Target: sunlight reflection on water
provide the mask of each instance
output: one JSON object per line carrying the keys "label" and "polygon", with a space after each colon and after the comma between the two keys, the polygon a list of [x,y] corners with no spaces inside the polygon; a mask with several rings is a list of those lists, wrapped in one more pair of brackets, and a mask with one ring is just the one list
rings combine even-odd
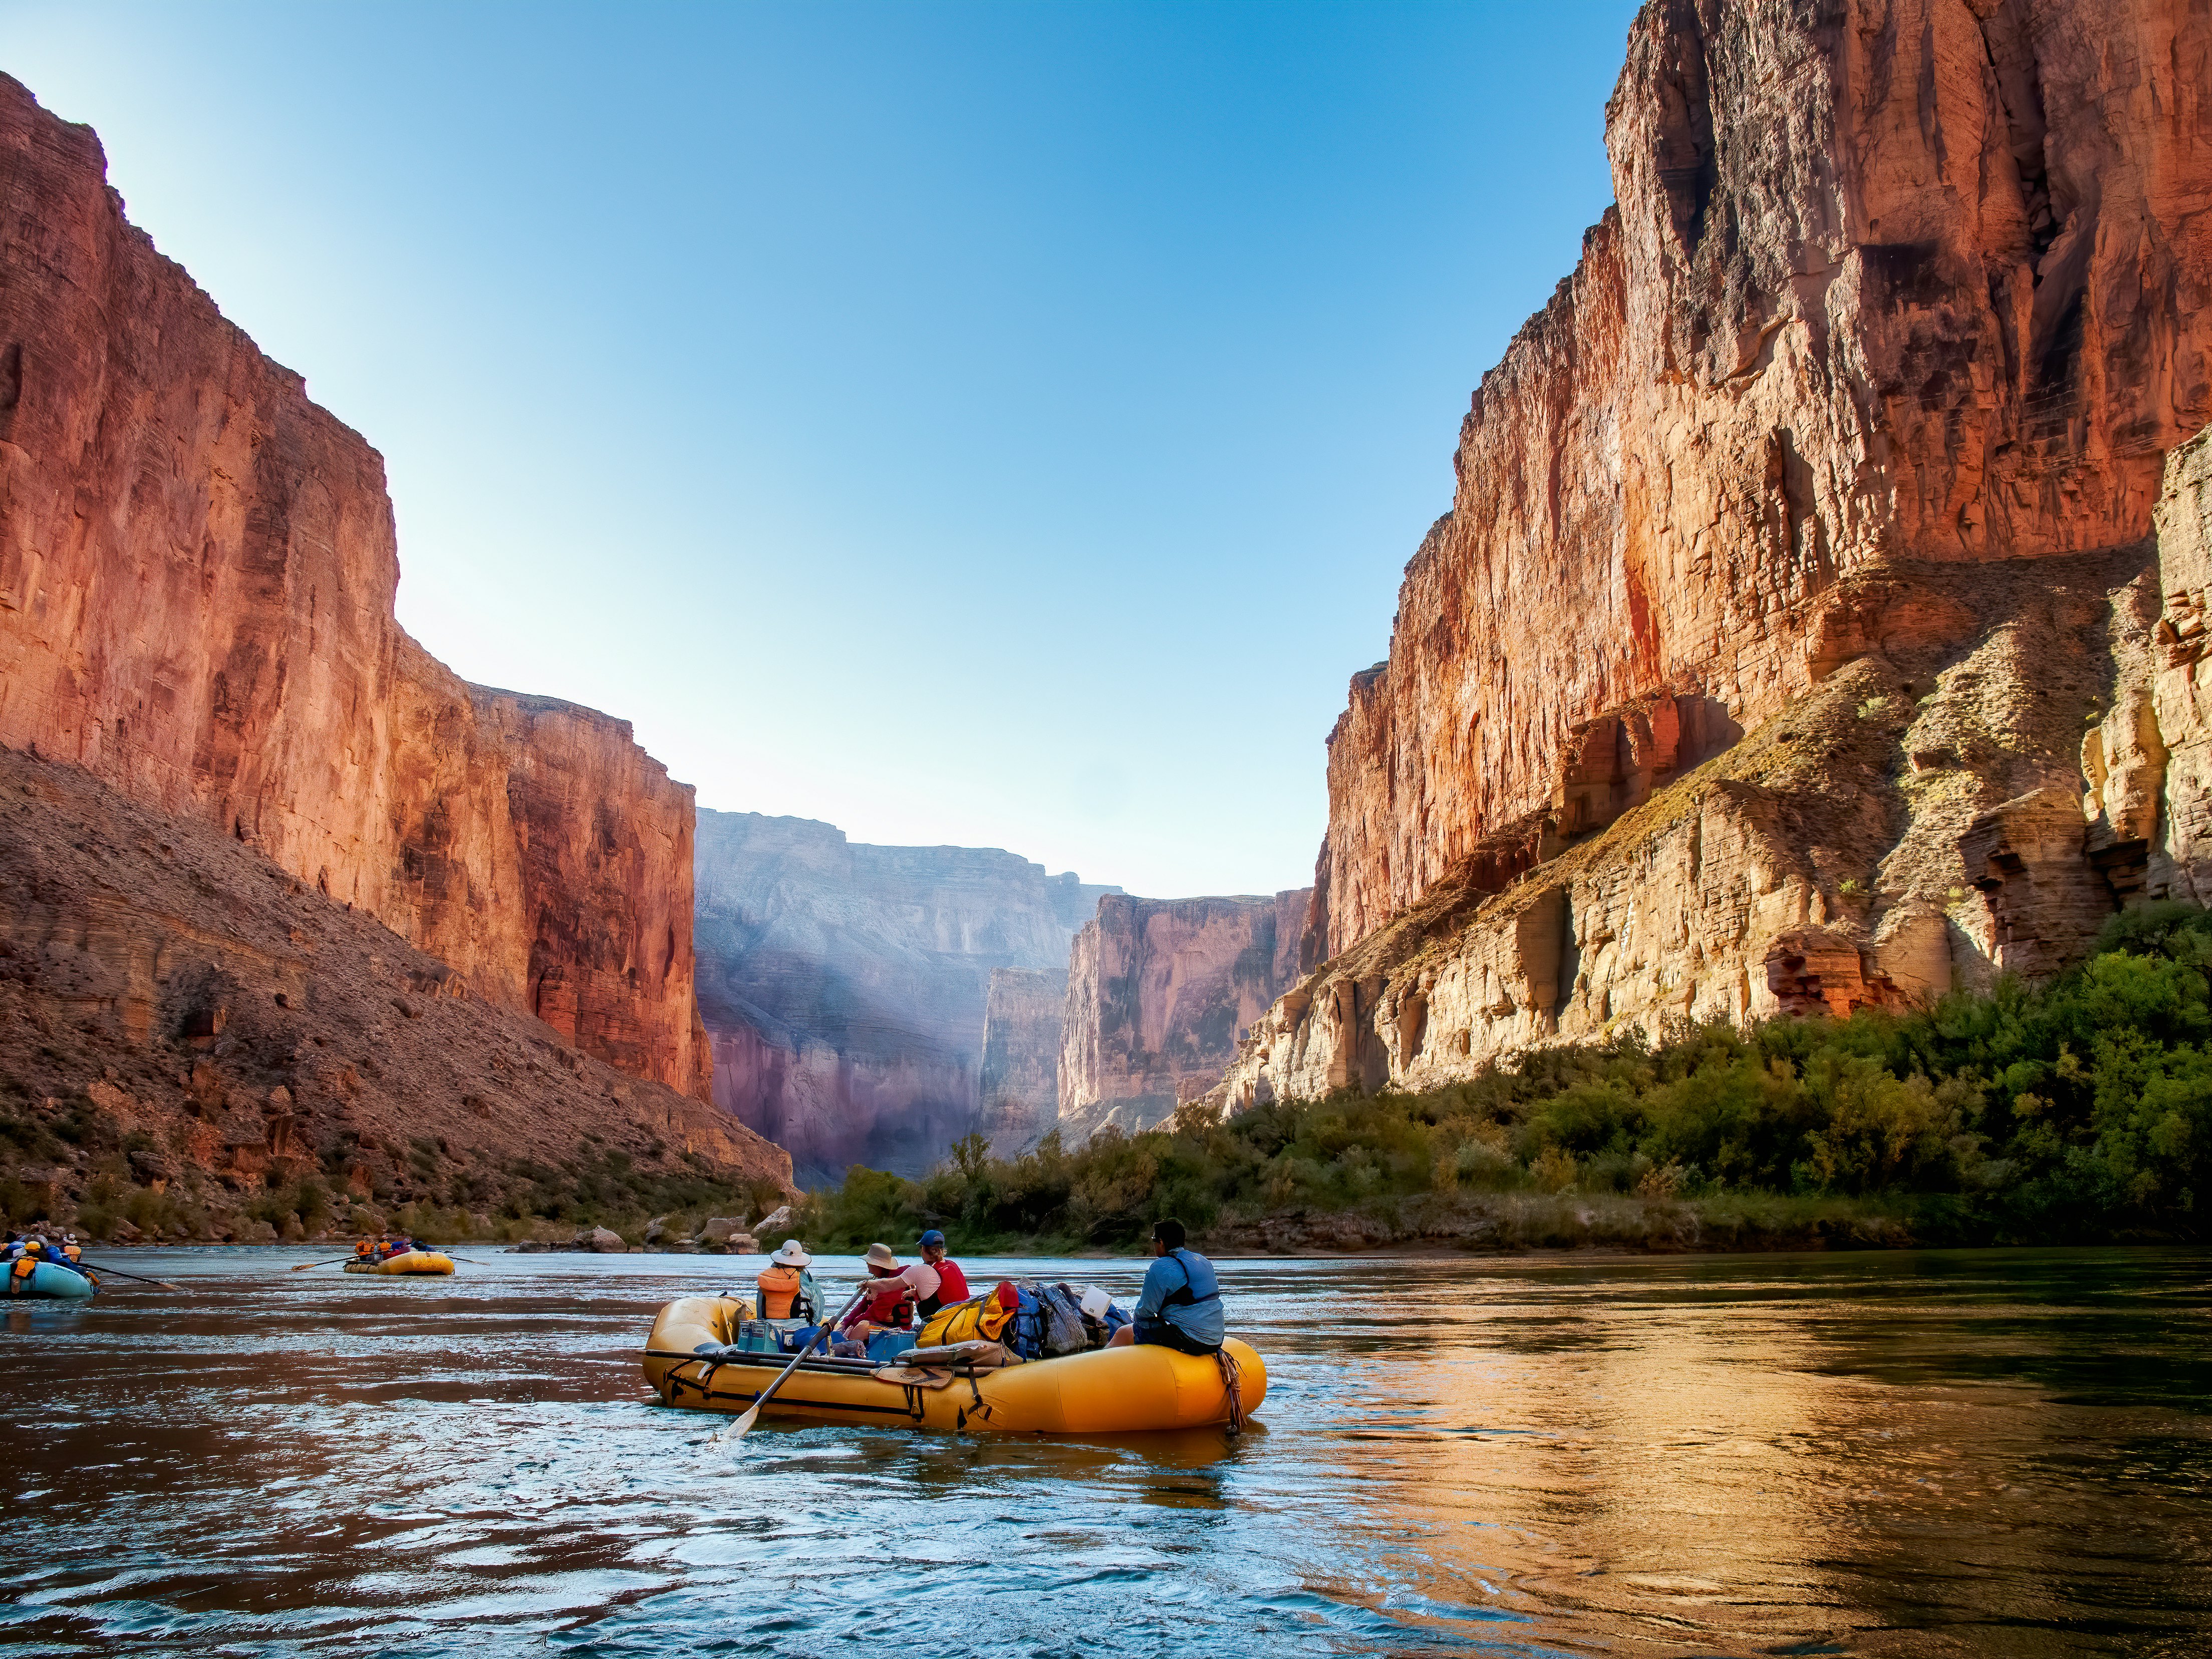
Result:
{"label": "sunlight reflection on water", "polygon": [[[958,1438],[900,1430],[764,1425],[732,1456],[708,1438],[720,1420],[663,1410],[644,1393],[632,1353],[659,1302],[750,1271],[710,1259],[492,1255],[450,1280],[398,1282],[283,1272],[302,1252],[141,1251],[118,1265],[191,1284],[189,1301],[112,1285],[89,1307],[9,1306],[0,1349],[9,1448],[0,1492],[17,1520],[13,1599],[0,1611],[0,1652],[816,1654],[863,1642],[926,1652],[1097,1655],[1182,1651],[1210,1643],[1262,1653],[2194,1653],[2212,1615],[2208,1258],[2175,1252],[1996,1252],[1900,1256],[1223,1263],[1233,1325],[1268,1358],[1272,1393],[1255,1429],[1087,1443]],[[1136,1263],[1062,1262],[1049,1275],[1132,1291]],[[969,1264],[983,1280],[1048,1264]]]}

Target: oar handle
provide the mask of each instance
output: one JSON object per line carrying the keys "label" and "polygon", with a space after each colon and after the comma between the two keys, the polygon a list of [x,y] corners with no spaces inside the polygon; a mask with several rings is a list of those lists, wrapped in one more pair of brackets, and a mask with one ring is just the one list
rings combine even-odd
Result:
{"label": "oar handle", "polygon": [[850,1314],[869,1295],[870,1286],[864,1285],[832,1320],[823,1324],[806,1345],[769,1387],[756,1398],[752,1411],[757,1413],[811,1353],[816,1346]]}
{"label": "oar handle", "polygon": [[175,1288],[165,1281],[132,1273],[94,1262],[82,1261],[76,1265],[81,1267],[128,1279],[159,1285],[164,1288]]}

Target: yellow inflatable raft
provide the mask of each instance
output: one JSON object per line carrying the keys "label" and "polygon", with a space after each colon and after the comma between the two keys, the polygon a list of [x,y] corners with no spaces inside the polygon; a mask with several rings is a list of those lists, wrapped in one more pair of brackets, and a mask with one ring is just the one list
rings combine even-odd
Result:
{"label": "yellow inflatable raft", "polygon": [[408,1274],[452,1274],[455,1270],[452,1258],[440,1252],[415,1250],[376,1261],[355,1260],[343,1264],[343,1271],[349,1273]]}
{"label": "yellow inflatable raft", "polygon": [[[1231,1404],[1224,1366],[1215,1358],[1147,1346],[1103,1349],[955,1376],[939,1388],[921,1382],[878,1380],[878,1370],[914,1375],[903,1366],[881,1367],[854,1360],[809,1359],[768,1402],[763,1414],[852,1424],[908,1425],[956,1431],[1103,1435],[1194,1428],[1229,1422]],[[768,1354],[736,1359],[699,1356],[699,1344],[730,1342],[744,1304],[725,1297],[688,1297],[665,1305],[655,1321],[642,1356],[644,1376],[665,1404],[694,1410],[741,1413],[779,1376],[789,1359]],[[1235,1367],[1243,1414],[1256,1413],[1267,1393],[1265,1363],[1253,1348],[1232,1338],[1224,1346]]]}

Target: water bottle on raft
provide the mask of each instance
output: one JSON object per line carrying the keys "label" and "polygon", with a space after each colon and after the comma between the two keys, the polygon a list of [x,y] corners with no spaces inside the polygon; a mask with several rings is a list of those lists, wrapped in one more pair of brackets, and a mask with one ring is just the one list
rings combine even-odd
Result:
{"label": "water bottle on raft", "polygon": [[1226,1334],[1222,1297],[1212,1262],[1188,1247],[1182,1224],[1164,1220],[1153,1230],[1152,1260],[1136,1308],[1125,1311],[1099,1288],[1011,1279],[975,1296],[937,1231],[922,1235],[918,1261],[902,1266],[887,1244],[869,1247],[866,1279],[840,1315],[823,1322],[804,1245],[787,1241],[756,1285],[717,1296],[678,1298],[660,1309],[641,1357],[646,1380],[665,1406],[709,1412],[772,1414],[801,1421],[905,1425],[957,1431],[1104,1435],[1223,1425],[1235,1432],[1266,1398],[1266,1364],[1249,1345]]}

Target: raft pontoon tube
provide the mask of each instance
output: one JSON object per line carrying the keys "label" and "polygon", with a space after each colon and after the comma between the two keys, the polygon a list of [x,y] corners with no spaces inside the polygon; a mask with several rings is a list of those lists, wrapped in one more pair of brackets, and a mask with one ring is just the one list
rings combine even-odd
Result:
{"label": "raft pontoon tube", "polygon": [[[881,1381],[872,1373],[887,1368],[866,1361],[810,1358],[767,1403],[763,1414],[850,1424],[908,1425],[956,1431],[1107,1435],[1194,1428],[1229,1422],[1231,1402],[1223,1365],[1214,1356],[1195,1357],[1155,1345],[1096,1350],[956,1376],[945,1385]],[[789,1363],[787,1356],[721,1357],[747,1307],[729,1297],[685,1297],[665,1304],[657,1317],[641,1356],[645,1378],[665,1404],[688,1409],[738,1413],[748,1409]],[[1231,1338],[1224,1348],[1235,1367],[1243,1415],[1256,1413],[1267,1393],[1265,1362],[1249,1345]],[[711,1357],[696,1352],[704,1343],[717,1350]]]}
{"label": "raft pontoon tube", "polygon": [[374,1261],[356,1260],[343,1263],[343,1271],[349,1273],[411,1274],[453,1274],[455,1265],[450,1257],[440,1252],[415,1250]]}
{"label": "raft pontoon tube", "polygon": [[28,1274],[18,1274],[15,1270],[18,1263],[0,1264],[0,1272],[6,1273],[6,1295],[9,1297],[39,1297],[79,1301],[94,1296],[98,1282],[83,1272],[53,1262],[38,1261]]}

